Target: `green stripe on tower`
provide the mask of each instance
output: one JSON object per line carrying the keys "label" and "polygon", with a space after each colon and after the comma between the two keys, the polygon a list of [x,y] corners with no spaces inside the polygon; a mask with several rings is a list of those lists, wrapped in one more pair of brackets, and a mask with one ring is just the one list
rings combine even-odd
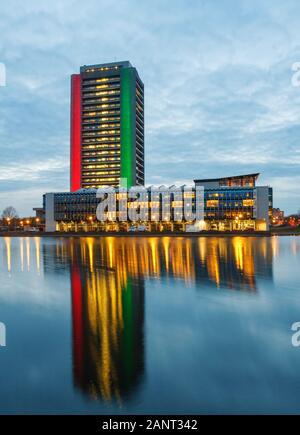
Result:
{"label": "green stripe on tower", "polygon": [[134,347],[135,340],[134,317],[134,298],[132,282],[128,279],[126,287],[122,288],[122,292],[123,322],[123,329],[121,350],[122,356],[122,363],[124,371],[124,375],[123,380],[127,387],[131,385],[134,374],[135,364],[135,351]]}
{"label": "green stripe on tower", "polygon": [[134,161],[134,110],[133,112],[134,104],[133,99],[135,95],[135,73],[133,68],[123,68],[121,71],[121,115],[120,113],[121,121],[121,178],[127,178],[127,187],[130,187],[134,185],[133,163]]}

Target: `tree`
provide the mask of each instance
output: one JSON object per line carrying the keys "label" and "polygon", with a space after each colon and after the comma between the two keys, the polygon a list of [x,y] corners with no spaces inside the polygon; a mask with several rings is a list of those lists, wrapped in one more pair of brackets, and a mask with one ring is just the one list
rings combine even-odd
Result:
{"label": "tree", "polygon": [[5,208],[2,213],[2,219],[13,219],[18,218],[18,214],[15,208],[11,206],[9,206]]}

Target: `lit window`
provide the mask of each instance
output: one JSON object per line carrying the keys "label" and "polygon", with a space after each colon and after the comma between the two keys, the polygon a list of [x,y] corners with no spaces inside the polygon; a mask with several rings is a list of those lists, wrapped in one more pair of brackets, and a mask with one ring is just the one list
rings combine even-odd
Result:
{"label": "lit window", "polygon": [[243,206],[246,207],[253,207],[254,205],[254,200],[252,199],[244,199],[243,202]]}
{"label": "lit window", "polygon": [[217,200],[207,200],[206,202],[206,206],[210,208],[215,208],[219,206],[219,201]]}

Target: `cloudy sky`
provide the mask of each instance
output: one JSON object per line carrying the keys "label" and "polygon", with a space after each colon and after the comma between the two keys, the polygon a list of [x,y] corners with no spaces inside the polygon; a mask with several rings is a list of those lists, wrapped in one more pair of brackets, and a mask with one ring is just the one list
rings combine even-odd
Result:
{"label": "cloudy sky", "polygon": [[292,85],[292,65],[300,60],[300,2],[296,0],[154,0],[33,0],[5,2],[1,0],[0,27],[0,60],[6,67],[6,87],[0,87],[0,209],[13,204],[21,214],[30,214],[32,206],[40,206],[43,192],[69,190],[69,104],[70,74],[78,72],[80,65],[125,60],[129,60],[137,68],[145,86],[146,168],[146,182],[156,184],[168,184],[189,182],[195,178],[223,176],[251,172],[261,172],[261,184],[273,185],[275,205],[291,213],[300,208],[300,88]]}

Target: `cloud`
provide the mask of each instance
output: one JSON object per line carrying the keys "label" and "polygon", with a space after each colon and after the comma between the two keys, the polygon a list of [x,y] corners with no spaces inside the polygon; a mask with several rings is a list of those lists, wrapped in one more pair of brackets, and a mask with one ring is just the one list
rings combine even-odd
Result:
{"label": "cloud", "polygon": [[27,164],[11,165],[0,166],[0,181],[17,180],[22,180],[31,181],[36,180],[41,178],[45,172],[54,172],[54,173],[58,170],[67,170],[68,166],[65,160],[60,158],[57,159],[53,158],[52,159],[44,160],[39,162],[35,161],[32,163]]}
{"label": "cloud", "polygon": [[[284,3],[276,0],[252,1],[219,0],[218,4],[208,1],[175,0],[171,2],[127,0],[88,0],[83,4],[76,0],[41,2],[30,0],[23,2],[14,0],[1,5],[0,30],[2,36],[0,44],[0,62],[5,62],[7,74],[7,87],[0,87],[0,209],[7,205],[7,191],[28,192],[27,199],[20,202],[21,212],[29,213],[32,206],[41,204],[41,192],[45,189],[68,190],[69,140],[69,75],[78,71],[80,65],[128,59],[136,66],[145,85],[146,167],[146,183],[170,183],[204,177],[261,171],[263,183],[270,184],[276,180],[275,204],[293,213],[299,206],[299,195],[286,178],[296,176],[300,168],[299,154],[300,88],[291,87],[292,64],[300,59],[300,42],[298,32],[299,3],[295,0],[289,0]],[[287,185],[291,189],[287,195]]]}

